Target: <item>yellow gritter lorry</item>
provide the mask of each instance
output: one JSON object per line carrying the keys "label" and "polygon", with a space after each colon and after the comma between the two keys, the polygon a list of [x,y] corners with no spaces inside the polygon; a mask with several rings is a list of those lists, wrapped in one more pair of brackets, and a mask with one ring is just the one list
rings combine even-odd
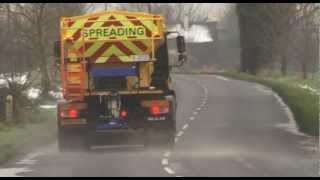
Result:
{"label": "yellow gritter lorry", "polygon": [[[111,145],[127,143],[135,136],[147,146],[157,145],[163,143],[167,145],[172,145],[174,141],[176,118],[176,109],[177,105],[175,92],[171,87],[170,69],[168,51],[167,36],[170,32],[166,32],[165,19],[159,15],[147,13],[119,11],[107,11],[104,12],[72,17],[62,17],[60,23],[60,40],[55,42],[54,51],[60,67],[63,96],[63,100],[58,103],[57,112],[58,134],[58,144],[61,151],[83,148],[89,148],[95,144]],[[176,39],[180,66],[186,59],[184,38],[177,33]]]}

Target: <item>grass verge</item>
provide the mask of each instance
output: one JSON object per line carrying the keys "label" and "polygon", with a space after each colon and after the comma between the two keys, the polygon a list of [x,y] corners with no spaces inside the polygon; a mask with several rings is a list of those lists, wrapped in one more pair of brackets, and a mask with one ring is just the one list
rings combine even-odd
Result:
{"label": "grass verge", "polygon": [[54,109],[40,109],[40,108],[35,111],[26,119],[21,120],[21,122],[13,124],[8,124],[0,123],[0,162],[1,164],[8,161],[22,151],[32,148],[27,146],[33,146],[35,143],[35,141],[42,141],[38,139],[42,139],[44,141],[53,137],[54,133],[55,126],[55,122],[56,110]]}

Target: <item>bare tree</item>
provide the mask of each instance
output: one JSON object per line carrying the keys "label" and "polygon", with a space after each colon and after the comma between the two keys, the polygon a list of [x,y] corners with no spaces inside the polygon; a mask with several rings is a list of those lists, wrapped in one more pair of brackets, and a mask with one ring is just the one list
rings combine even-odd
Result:
{"label": "bare tree", "polygon": [[[317,68],[317,61],[318,57],[317,52],[319,51],[319,47],[318,43],[319,39],[318,31],[319,33],[319,28],[317,24],[317,18],[319,18],[317,14],[312,15],[314,16],[310,16],[306,18],[303,18],[294,30],[295,32],[294,37],[292,37],[292,38],[294,42],[293,46],[295,47],[294,52],[297,56],[301,66],[302,77],[306,80],[308,72],[312,67],[310,66],[316,66]],[[302,8],[301,16],[306,16],[308,15],[310,11],[314,9],[315,4],[307,4],[309,5],[304,5],[300,8]]]}
{"label": "bare tree", "polygon": [[12,13],[12,17],[15,28],[18,32],[24,46],[27,49],[34,53],[36,61],[39,66],[41,74],[41,81],[42,93],[43,97],[48,96],[48,93],[51,88],[51,85],[48,70],[48,59],[51,55],[51,51],[53,42],[58,37],[59,19],[62,15],[69,15],[80,14],[83,10],[84,4],[70,4],[70,5],[61,3],[49,4],[45,3],[23,4],[13,4],[14,10]]}
{"label": "bare tree", "polygon": [[[249,28],[247,32],[249,37],[245,38],[240,36],[243,42],[248,40],[248,38],[253,37],[257,40],[254,44],[259,44],[261,50],[270,54],[272,62],[275,61],[279,61],[281,65],[281,71],[283,75],[287,75],[287,68],[289,59],[288,56],[292,41],[292,37],[293,29],[297,26],[304,20],[316,15],[314,14],[320,9],[311,3],[281,3],[283,4],[275,3],[261,3],[257,4],[245,4],[237,5],[244,7],[243,10],[239,10],[238,13],[239,16],[243,17],[240,23],[240,27],[245,28]],[[254,34],[250,32],[257,28],[258,26],[260,30]],[[249,23],[251,27],[246,27],[245,23]],[[305,11],[306,8],[309,11]],[[256,27],[253,29],[251,28]]]}
{"label": "bare tree", "polygon": [[166,18],[168,23],[171,24],[181,24],[185,30],[186,29],[187,29],[186,24],[188,24],[187,26],[191,26],[195,23],[200,22],[206,22],[208,19],[207,13],[203,13],[203,7],[205,7],[201,4],[191,3],[125,3],[120,6],[120,9],[128,10],[132,11],[149,12],[157,14],[160,14]]}
{"label": "bare tree", "polygon": [[[192,3],[175,3],[173,7],[173,9],[176,14],[176,19],[179,24],[183,25],[184,30],[185,29],[188,29],[191,26],[196,23],[202,22],[206,22],[208,19],[208,13],[203,13],[203,6],[202,4]],[[189,27],[185,27],[188,26],[190,26]]]}
{"label": "bare tree", "polygon": [[23,92],[29,88],[36,78],[36,74],[32,72],[31,64],[30,63],[31,58],[29,53],[21,46],[20,40],[17,31],[15,31],[15,28],[12,23],[12,13],[11,6],[8,2],[7,4],[2,4],[2,8],[1,17],[2,17],[1,26],[2,27],[0,35],[1,46],[0,48],[1,76],[7,83],[8,92],[13,96],[14,118],[19,116],[21,107],[25,107],[26,104],[31,105],[29,101],[24,97]]}

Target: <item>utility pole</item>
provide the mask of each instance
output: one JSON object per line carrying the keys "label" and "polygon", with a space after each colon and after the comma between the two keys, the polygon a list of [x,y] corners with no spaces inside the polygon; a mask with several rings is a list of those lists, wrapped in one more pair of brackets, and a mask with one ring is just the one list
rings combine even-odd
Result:
{"label": "utility pole", "polygon": [[104,3],[104,10],[107,11],[108,9],[108,3]]}
{"label": "utility pole", "polygon": [[10,11],[10,5],[8,2],[6,5],[6,11],[7,15],[6,13],[7,19],[7,26],[9,32],[10,30],[10,20],[11,16]]}
{"label": "utility pole", "polygon": [[[317,45],[318,47],[317,46],[318,50],[317,48],[318,53],[317,51],[318,57],[318,67],[319,65],[318,69],[319,67],[318,71],[320,68],[320,20],[319,15],[316,21],[317,27],[317,34],[318,32],[317,41]],[[317,5],[320,9],[320,3],[317,3]],[[320,15],[319,11],[317,14]],[[319,141],[320,143],[320,138]],[[319,103],[320,105],[320,102]],[[320,115],[320,112],[319,113]]]}
{"label": "utility pole", "polygon": [[152,3],[147,3],[148,12],[151,13],[152,11]]}

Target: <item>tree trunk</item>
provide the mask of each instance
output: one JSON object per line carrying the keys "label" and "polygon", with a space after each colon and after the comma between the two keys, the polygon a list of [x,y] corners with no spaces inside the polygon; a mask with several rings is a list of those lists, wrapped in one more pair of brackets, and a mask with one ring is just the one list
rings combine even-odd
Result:
{"label": "tree trunk", "polygon": [[286,76],[287,74],[287,59],[286,55],[282,55],[281,66],[281,72],[283,76]]}
{"label": "tree trunk", "polygon": [[48,97],[49,93],[49,92],[51,85],[48,72],[46,58],[43,52],[39,52],[42,54],[40,56],[41,60],[40,58],[41,63],[40,67],[41,71],[41,80],[42,94],[41,92],[42,97]]}
{"label": "tree trunk", "polygon": [[50,78],[49,77],[47,63],[47,58],[45,52],[45,48],[42,42],[42,33],[40,33],[39,38],[40,38],[39,49],[39,55],[41,76],[41,80],[42,94],[41,92],[42,97],[48,97],[50,88],[51,88]]}
{"label": "tree trunk", "polygon": [[153,12],[152,11],[152,3],[147,3],[147,8],[149,13]]}
{"label": "tree trunk", "polygon": [[303,79],[307,79],[307,63],[305,61],[302,63],[302,67]]}
{"label": "tree trunk", "polygon": [[39,14],[37,22],[38,40],[39,56],[40,60],[41,78],[41,82],[42,90],[41,94],[42,98],[44,98],[48,97],[50,88],[51,88],[51,85],[48,72],[47,62],[46,49],[44,39],[44,33],[42,25],[43,19],[43,15],[45,7],[45,4],[41,4],[39,12]]}

